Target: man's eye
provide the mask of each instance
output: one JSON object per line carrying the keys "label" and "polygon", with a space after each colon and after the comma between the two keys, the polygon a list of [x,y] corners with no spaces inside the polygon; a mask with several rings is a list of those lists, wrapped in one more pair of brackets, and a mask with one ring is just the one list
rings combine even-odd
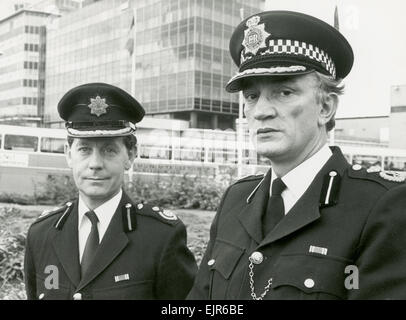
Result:
{"label": "man's eye", "polygon": [[254,101],[258,98],[258,95],[254,93],[246,92],[248,93],[244,93],[243,95],[245,100],[249,102]]}
{"label": "man's eye", "polygon": [[284,97],[285,97],[289,96],[293,94],[293,91],[291,90],[284,89],[280,91],[280,95]]}
{"label": "man's eye", "polygon": [[79,146],[78,151],[83,152],[89,152],[90,148],[88,147],[80,147]]}
{"label": "man's eye", "polygon": [[112,148],[106,148],[105,151],[106,153],[111,154],[116,153],[116,149]]}

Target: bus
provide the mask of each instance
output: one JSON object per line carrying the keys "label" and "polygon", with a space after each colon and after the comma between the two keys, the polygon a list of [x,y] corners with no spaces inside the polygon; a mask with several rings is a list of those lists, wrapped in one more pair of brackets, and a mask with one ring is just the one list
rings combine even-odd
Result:
{"label": "bus", "polygon": [[[237,132],[230,130],[217,130],[182,128],[171,128],[167,126],[156,127],[141,124],[137,127],[137,154],[134,164],[128,173],[127,179],[131,181],[138,176],[181,176],[185,174],[195,176],[203,176],[215,178],[225,174],[236,176],[238,163],[238,147]],[[71,175],[64,154],[66,140],[66,131],[62,129],[57,129],[0,125],[0,193],[19,194],[32,194],[38,191],[49,175]],[[356,146],[336,140],[349,163],[361,165],[366,168],[371,168],[375,170],[388,170],[406,173],[406,150],[372,146]],[[242,149],[242,171],[243,175],[255,174],[260,172],[264,173],[269,169],[270,164],[268,159],[258,156],[249,140],[248,131],[243,134]]]}

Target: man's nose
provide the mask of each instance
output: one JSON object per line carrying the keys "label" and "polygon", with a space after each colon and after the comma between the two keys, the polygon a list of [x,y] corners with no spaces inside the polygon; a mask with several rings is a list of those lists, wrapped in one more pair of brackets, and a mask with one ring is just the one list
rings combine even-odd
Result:
{"label": "man's nose", "polygon": [[96,148],[95,148],[92,153],[89,160],[89,168],[94,170],[101,169],[103,166],[103,158],[101,152]]}
{"label": "man's nose", "polygon": [[272,99],[266,97],[261,95],[259,98],[255,107],[254,114],[254,118],[257,120],[262,120],[266,118],[275,118],[277,113],[273,102]]}

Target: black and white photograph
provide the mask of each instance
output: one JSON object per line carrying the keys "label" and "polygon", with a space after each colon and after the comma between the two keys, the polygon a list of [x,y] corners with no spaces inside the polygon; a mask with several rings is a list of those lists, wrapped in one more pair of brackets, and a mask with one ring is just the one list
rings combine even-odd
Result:
{"label": "black and white photograph", "polygon": [[1,0],[0,5],[0,300],[161,300],[154,310],[164,318],[249,318],[252,300],[406,300],[406,18],[406,1],[397,0]]}

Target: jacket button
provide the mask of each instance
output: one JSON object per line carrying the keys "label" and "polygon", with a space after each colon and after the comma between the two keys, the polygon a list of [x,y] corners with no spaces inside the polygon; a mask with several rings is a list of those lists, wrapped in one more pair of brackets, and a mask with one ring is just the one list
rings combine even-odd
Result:
{"label": "jacket button", "polygon": [[305,280],[304,283],[305,287],[309,288],[313,288],[315,284],[314,280],[309,278]]}
{"label": "jacket button", "polygon": [[42,300],[44,297],[45,296],[44,293],[41,293],[38,298],[40,300]]}
{"label": "jacket button", "polygon": [[263,261],[263,254],[260,252],[256,251],[252,253],[249,259],[252,263],[257,264],[261,264]]}
{"label": "jacket button", "polygon": [[82,300],[82,294],[80,293],[76,293],[73,295],[73,299],[76,300]]}
{"label": "jacket button", "polygon": [[358,164],[356,164],[352,166],[352,169],[356,171],[358,171],[362,169],[362,166]]}
{"label": "jacket button", "polygon": [[214,265],[215,261],[215,259],[210,259],[212,260],[209,260],[207,264],[209,265],[207,266],[211,266]]}

